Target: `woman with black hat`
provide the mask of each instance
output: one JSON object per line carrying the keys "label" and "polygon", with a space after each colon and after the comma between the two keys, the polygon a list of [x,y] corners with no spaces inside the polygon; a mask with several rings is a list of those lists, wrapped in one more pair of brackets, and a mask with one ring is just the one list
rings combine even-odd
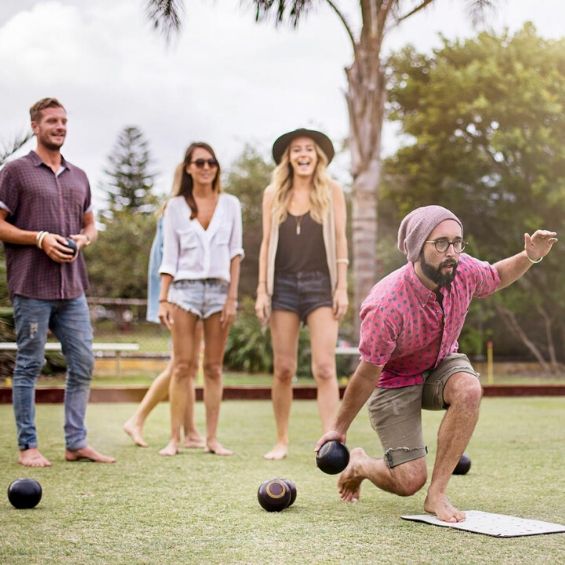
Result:
{"label": "woman with black hat", "polygon": [[335,355],[339,321],[344,315],[348,307],[347,280],[346,206],[342,188],[327,175],[326,168],[334,156],[332,141],[322,132],[302,128],[286,133],[278,138],[273,145],[273,157],[277,164],[263,198],[263,236],[259,260],[259,282],[257,290],[256,313],[261,322],[270,324],[274,356],[274,374],[272,397],[277,429],[277,440],[274,448],[265,455],[265,459],[283,459],[288,453],[288,428],[292,395],[292,380],[296,372],[298,341],[301,322],[308,325],[311,343],[312,371],[318,388],[317,401],[323,430],[330,429],[338,407],[339,393],[336,376]]}

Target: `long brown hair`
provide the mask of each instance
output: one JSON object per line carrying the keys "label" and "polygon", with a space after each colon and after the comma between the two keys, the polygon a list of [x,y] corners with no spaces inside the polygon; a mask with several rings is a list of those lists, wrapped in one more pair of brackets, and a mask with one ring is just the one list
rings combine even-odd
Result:
{"label": "long brown hair", "polygon": [[172,193],[171,197],[184,196],[184,197],[191,210],[191,219],[196,218],[198,213],[197,205],[193,195],[193,181],[192,176],[188,174],[186,169],[190,164],[192,160],[192,155],[195,149],[200,148],[209,152],[218,164],[215,178],[212,183],[212,189],[219,194],[221,191],[220,175],[221,171],[219,162],[213,149],[210,145],[204,142],[194,142],[190,144],[185,153],[184,160],[179,164],[175,170]]}

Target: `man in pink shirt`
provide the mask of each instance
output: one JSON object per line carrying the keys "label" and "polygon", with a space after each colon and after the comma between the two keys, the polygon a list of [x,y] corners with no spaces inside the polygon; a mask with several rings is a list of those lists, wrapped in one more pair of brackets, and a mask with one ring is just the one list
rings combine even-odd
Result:
{"label": "man in pink shirt", "polygon": [[452,212],[440,206],[426,206],[414,210],[403,219],[398,232],[398,248],[407,256],[408,262],[375,285],[361,308],[360,363],[347,388],[333,430],[323,435],[316,445],[316,452],[327,440],[345,441],[348,428],[367,399],[371,424],[378,434],[384,449],[384,459],[370,458],[361,447],[351,450],[350,463],[339,478],[338,489],[342,500],[351,502],[359,500],[361,482],[367,478],[378,488],[403,496],[409,496],[420,490],[427,481],[426,453],[421,424],[421,408],[446,411],[438,432],[437,454],[424,508],[441,520],[451,522],[463,521],[466,515],[451,504],[446,494],[449,479],[470,439],[477,422],[482,391],[478,376],[466,355],[458,353],[458,340],[472,298],[485,297],[513,283],[547,255],[557,240],[555,231],[537,230],[532,236],[524,234],[524,251],[491,265],[462,253],[465,246],[462,223]]}

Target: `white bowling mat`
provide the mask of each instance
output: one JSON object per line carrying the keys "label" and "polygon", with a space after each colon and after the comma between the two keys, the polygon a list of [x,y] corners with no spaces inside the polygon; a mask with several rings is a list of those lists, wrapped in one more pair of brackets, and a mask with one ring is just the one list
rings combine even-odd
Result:
{"label": "white bowling mat", "polygon": [[434,525],[448,527],[498,537],[512,537],[565,532],[565,525],[499,514],[472,510],[465,511],[466,517],[465,521],[456,523],[444,522],[432,515],[407,515],[401,516],[402,519],[429,523]]}

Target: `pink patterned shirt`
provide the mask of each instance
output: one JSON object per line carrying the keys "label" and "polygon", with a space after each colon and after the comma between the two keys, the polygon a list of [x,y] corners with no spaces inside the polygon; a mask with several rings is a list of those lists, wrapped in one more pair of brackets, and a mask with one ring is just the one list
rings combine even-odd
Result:
{"label": "pink patterned shirt", "polygon": [[393,272],[377,283],[361,306],[360,353],[363,361],[383,368],[377,387],[384,388],[399,388],[423,383],[425,372],[436,367],[446,356],[458,350],[458,338],[462,329],[469,306],[473,298],[482,298],[494,293],[501,281],[497,271],[490,263],[480,261],[466,254],[461,254],[456,275],[449,290],[445,287],[440,289],[443,299],[443,310],[434,292],[425,287],[416,274],[411,262]]}

